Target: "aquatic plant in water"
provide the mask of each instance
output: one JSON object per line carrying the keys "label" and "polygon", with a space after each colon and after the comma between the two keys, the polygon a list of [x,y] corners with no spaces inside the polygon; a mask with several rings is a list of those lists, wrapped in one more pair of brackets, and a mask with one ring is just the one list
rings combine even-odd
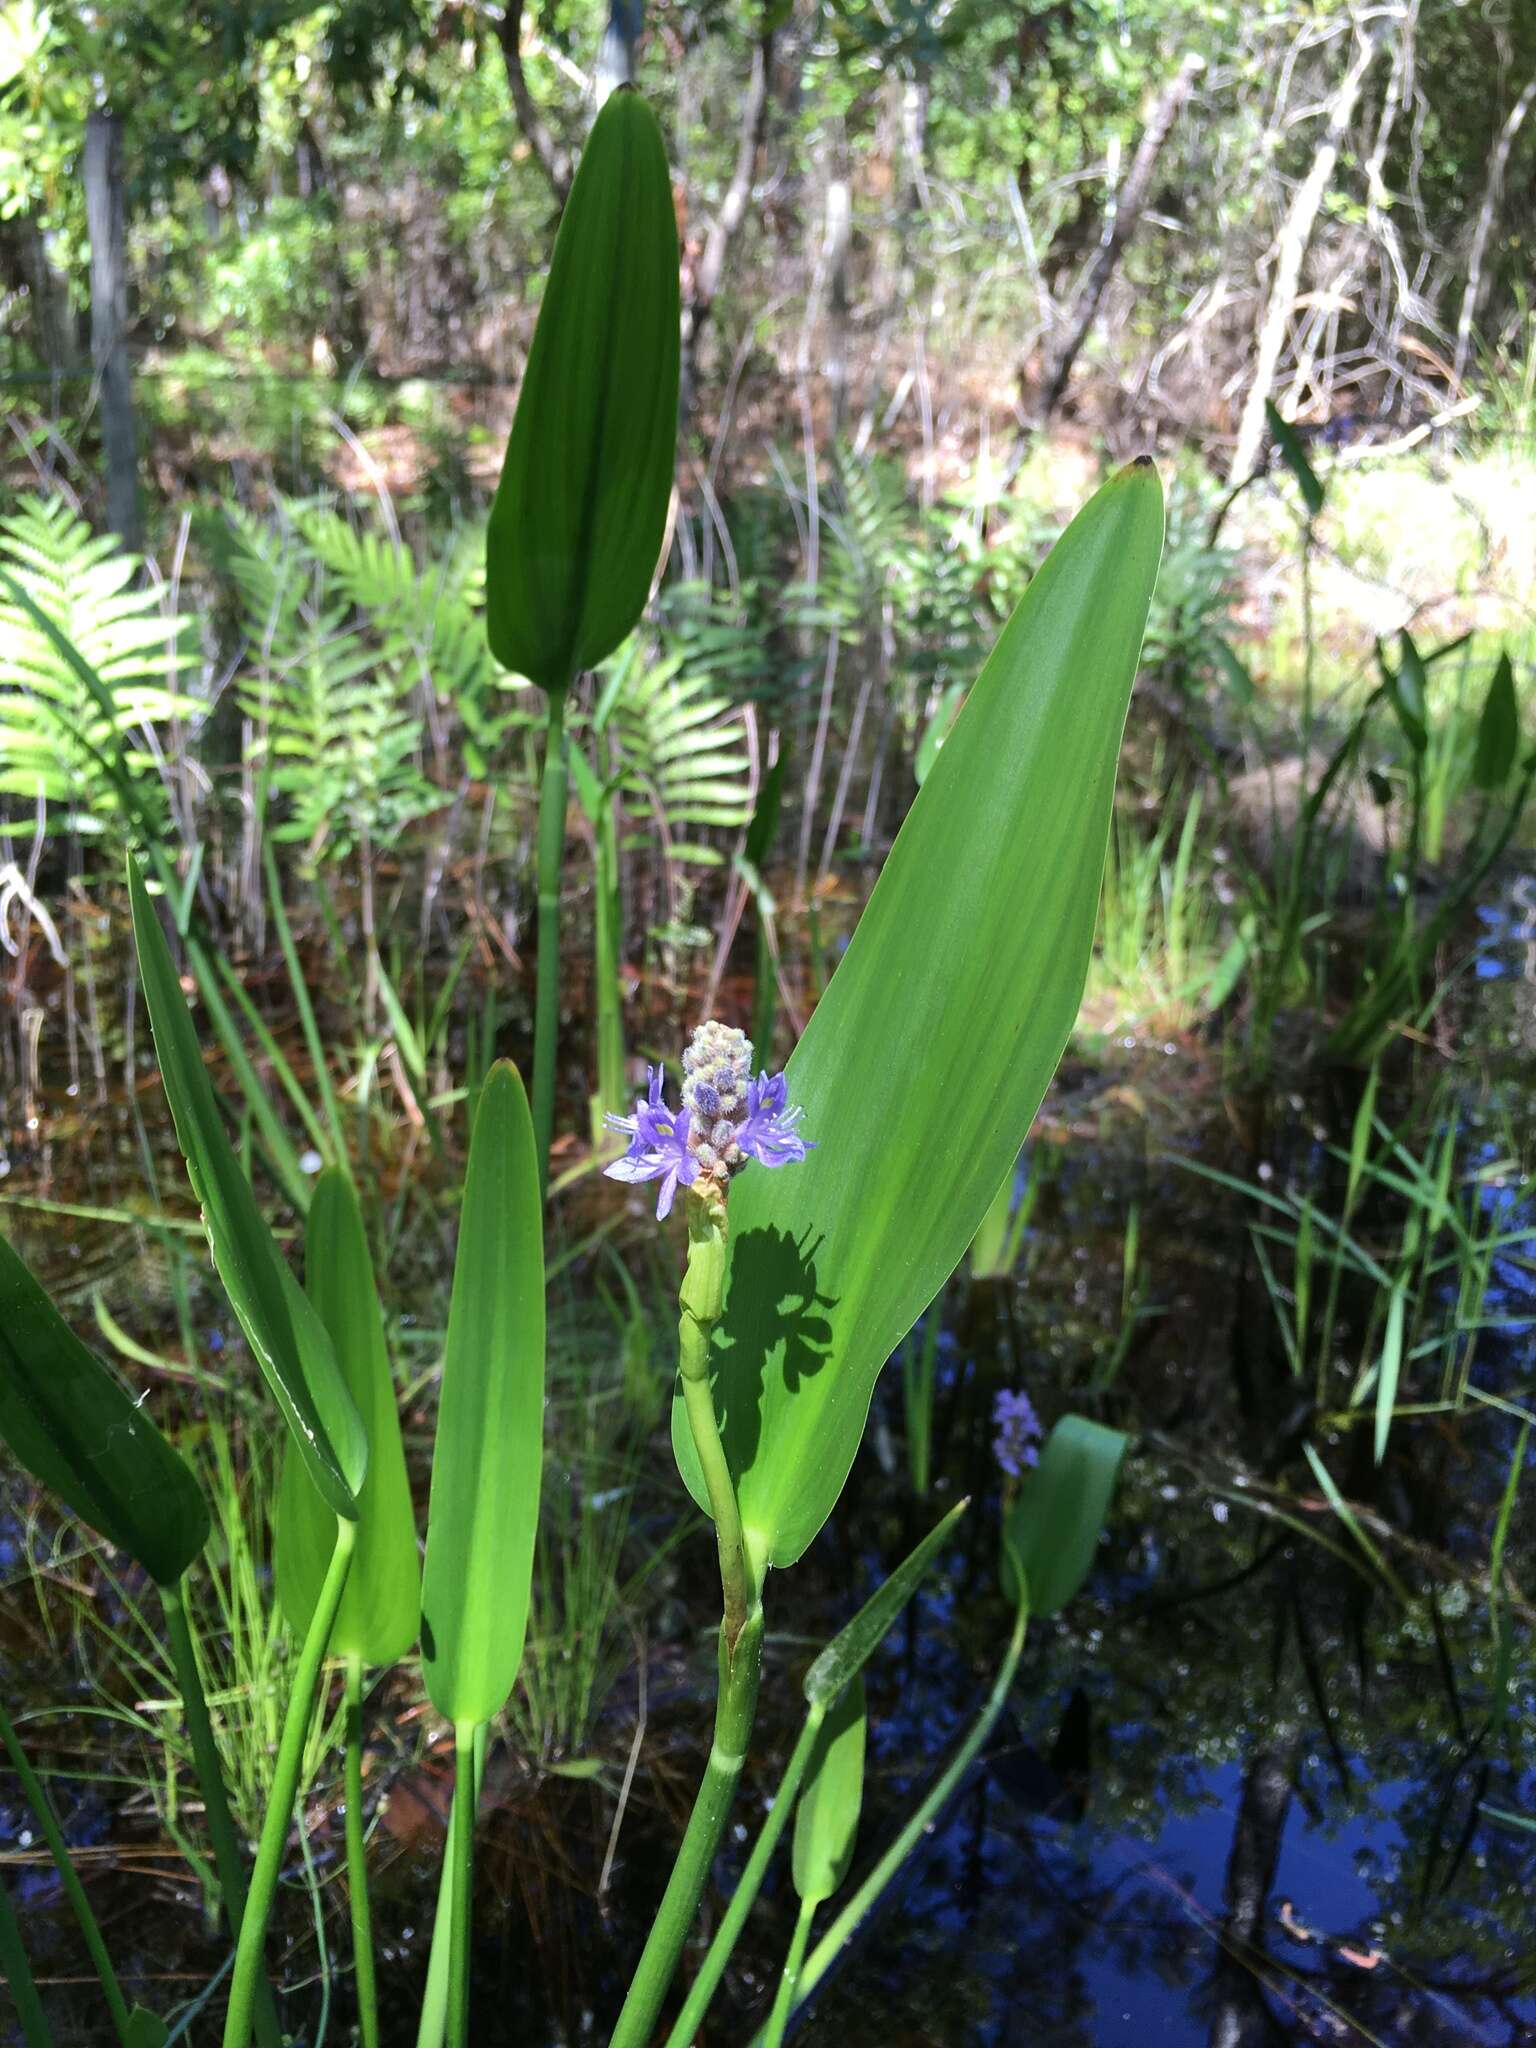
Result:
{"label": "aquatic plant in water", "polygon": [[[515,1685],[527,1630],[542,1464],[545,1352],[544,1222],[558,1017],[558,907],[565,810],[564,696],[633,629],[651,588],[671,484],[677,393],[677,236],[661,136],[643,101],[626,89],[598,114],[560,229],[487,545],[490,647],[547,692],[550,708],[539,839],[540,932],[532,1105],[509,1062],[485,1072],[474,1099],[421,1576],[363,1218],[343,1127],[310,1208],[306,1285],[290,1272],[231,1143],[158,910],[136,859],[128,867],[135,943],[165,1090],[218,1275],[288,1433],[278,1588],[300,1646],[250,1882],[228,1818],[181,1587],[210,1526],[194,1477],[147,1416],[64,1325],[14,1253],[0,1259],[0,1437],[80,1518],[138,1559],[161,1589],[234,1951],[224,2048],[278,2048],[281,2024],[262,1972],[267,1930],[328,1651],[347,1659],[349,1856],[362,2042],[380,2039],[360,1819],[361,1667],[398,1659],[418,1633],[427,1693],[454,1733],[455,1789],[419,2043],[468,2041],[475,1826],[490,1727]],[[792,1567],[832,1514],[860,1443],[877,1375],[961,1262],[1013,1166],[1076,1016],[1093,936],[1120,740],[1161,545],[1163,500],[1144,463],[1113,476],[1072,524],[1034,577],[933,762],[842,959],[782,1074],[758,1070],[746,1035],[714,1019],[693,1033],[675,1111],[658,1068],[631,1116],[609,1118],[627,1144],[608,1176],[656,1189],[660,1223],[684,1190],[673,1444],[683,1482],[714,1526],[722,1587],[715,1728],[699,1793],[613,2035],[613,2048],[651,2043],[712,1867],[752,1736],[771,1569]],[[776,2038],[977,1754],[1009,1695],[1030,1614],[1053,1614],[1083,1583],[1108,1506],[1125,1439],[1077,1416],[1059,1420],[1033,1464],[1034,1413],[1020,1393],[998,1417],[1000,1457],[1015,1466],[1000,1571],[1014,1623],[987,1705],[933,1790],[813,1950],[812,1919],[851,1869],[864,1749],[859,1675],[954,1524],[950,1514],[814,1661],[804,1683],[807,1719],[770,1818],[670,2041],[686,2048],[796,1802],[793,1871],[803,1906],[769,2031]],[[33,2048],[47,2043],[46,2022],[1,1900],[0,1949]],[[187,915],[191,897],[121,778],[125,811],[161,893]],[[166,2039],[160,2019],[126,2010],[95,1937],[106,2002],[125,2048]]]}

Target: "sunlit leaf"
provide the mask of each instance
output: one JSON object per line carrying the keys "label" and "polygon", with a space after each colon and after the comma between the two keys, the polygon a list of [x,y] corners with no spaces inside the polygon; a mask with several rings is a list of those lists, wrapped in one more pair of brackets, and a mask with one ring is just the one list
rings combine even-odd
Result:
{"label": "sunlit leaf", "polygon": [[0,1434],[18,1462],[62,1500],[82,1520],[138,1562],[158,1584],[173,1584],[201,1551],[210,1525],[201,1491],[185,1462],[102,1362],[73,1333],[17,1253],[0,1238]]}
{"label": "sunlit leaf", "polygon": [[[731,1272],[716,1360],[715,1392],[749,1543],[759,1562],[794,1563],[831,1513],[856,1453],[878,1372],[960,1260],[1026,1135],[1077,1014],[1095,926],[1120,740],[1162,540],[1162,495],[1154,470],[1140,465],[1110,480],[1057,543],[1007,626],[906,819],[849,946],[788,1067],[790,1100],[804,1105],[804,1133],[816,1143],[806,1162],[771,1172],[749,1166],[730,1191]],[[674,1446],[695,1499],[705,1505],[685,1422],[674,1412]]]}
{"label": "sunlit leaf", "polygon": [[1077,1415],[1065,1415],[1053,1427],[1034,1468],[1026,1474],[1004,1524],[1002,1572],[1005,1594],[1016,1606],[1026,1594],[1031,1620],[1049,1618],[1073,1599],[1089,1575],[1113,1497],[1117,1476],[1129,1440],[1124,1434]]}
{"label": "sunlit leaf", "polygon": [[356,1493],[366,1472],[367,1444],[362,1422],[339,1373],[326,1331],[283,1260],[227,1136],[170,952],[136,863],[130,859],[128,877],[137,952],[163,1082],[194,1195],[199,1202],[216,1269],[234,1311],[317,1487],[336,1514],[356,1517]]}
{"label": "sunlit leaf", "polygon": [[423,1590],[421,1633],[427,1689],[438,1711],[458,1724],[480,1724],[502,1708],[516,1679],[526,1633],[542,1464],[545,1340],[542,1207],[531,1117],[518,1069],[503,1060],[493,1067],[481,1092],[471,1143],[444,1356]]}
{"label": "sunlit leaf", "polygon": [[[415,1641],[420,1611],[420,1572],[410,1491],[380,1306],[363,1219],[354,1189],[345,1174],[332,1167],[318,1178],[306,1222],[306,1290],[330,1337],[339,1368],[365,1425],[369,1453],[366,1477],[358,1493],[358,1528],[353,1560],[329,1643],[331,1653],[382,1666],[397,1662]],[[277,1505],[275,1560],[278,1591],[291,1629],[301,1638],[308,1628],[336,1542],[336,1518],[311,1481],[306,1465],[290,1448],[284,1464]]]}
{"label": "sunlit leaf", "polygon": [[610,96],[594,123],[561,221],[487,537],[487,629],[492,650],[505,666],[556,693],[614,651],[640,617],[658,563],[673,479],[679,391],[679,244],[666,156],[657,122],[637,92],[626,88]]}
{"label": "sunlit leaf", "polygon": [[862,1803],[866,1733],[865,1689],[862,1676],[855,1676],[831,1708],[821,1729],[796,1810],[792,1857],[793,1882],[802,1901],[820,1903],[835,1894],[847,1874],[855,1848]]}

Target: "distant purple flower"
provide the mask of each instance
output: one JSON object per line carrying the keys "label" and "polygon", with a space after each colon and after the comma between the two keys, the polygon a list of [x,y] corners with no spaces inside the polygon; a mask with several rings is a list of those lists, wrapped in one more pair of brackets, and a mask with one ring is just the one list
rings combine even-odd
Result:
{"label": "distant purple flower", "polygon": [[610,1115],[605,1117],[606,1126],[631,1138],[627,1153],[604,1169],[607,1176],[631,1184],[659,1178],[663,1183],[658,1198],[657,1215],[660,1220],[669,1214],[678,1184],[691,1185],[701,1168],[689,1146],[690,1112],[685,1109],[675,1116],[663,1100],[661,1070],[648,1067],[648,1098],[636,1104],[635,1116],[626,1119]]}
{"label": "distant purple flower", "polygon": [[994,1454],[1003,1472],[1012,1479],[1021,1478],[1024,1468],[1034,1466],[1038,1459],[1038,1442],[1043,1434],[1042,1427],[1028,1395],[1021,1391],[1003,1390],[996,1395],[993,1410],[993,1422],[996,1433],[993,1443]]}
{"label": "distant purple flower", "polygon": [[607,1115],[605,1123],[631,1140],[627,1152],[604,1169],[607,1176],[629,1183],[662,1179],[657,1211],[659,1220],[669,1213],[678,1185],[716,1188],[722,1196],[729,1178],[752,1159],[771,1169],[803,1160],[812,1144],[795,1129],[804,1111],[788,1107],[785,1075],[752,1077],[752,1046],[743,1033],[710,1020],[696,1029],[684,1057],[683,1109],[674,1116],[663,1099],[661,1070],[648,1068],[648,1095],[629,1119]]}

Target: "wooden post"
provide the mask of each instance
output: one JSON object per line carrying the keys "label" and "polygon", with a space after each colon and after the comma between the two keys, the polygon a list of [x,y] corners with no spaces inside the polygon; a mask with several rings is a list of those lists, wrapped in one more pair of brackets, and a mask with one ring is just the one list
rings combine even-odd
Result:
{"label": "wooden post", "polygon": [[98,397],[106,475],[108,521],[127,549],[138,553],[143,547],[143,527],[137,468],[136,437],[127,343],[127,266],[121,118],[108,109],[93,109],[87,119],[84,155],[84,176],[91,279],[91,347]]}

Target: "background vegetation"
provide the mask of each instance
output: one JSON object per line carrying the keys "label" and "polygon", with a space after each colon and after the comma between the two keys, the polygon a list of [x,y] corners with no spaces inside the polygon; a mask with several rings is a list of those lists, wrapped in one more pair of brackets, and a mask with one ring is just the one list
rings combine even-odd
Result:
{"label": "background vegetation", "polygon": [[[901,1943],[821,1991],[805,2039],[1006,2042],[1023,1999],[1051,2042],[1108,2041],[1109,2013],[1166,2017],[1170,2040],[1525,2040],[1532,2012],[1529,1522],[1532,905],[1527,816],[1536,649],[1536,14],[1518,4],[1056,0],[616,7],[411,3],[6,5],[0,6],[0,562],[109,687],[104,705],[55,636],[0,591],[0,1159],[5,1227],[92,1342],[148,1385],[214,1502],[207,1683],[239,1829],[257,1832],[294,1652],[269,1590],[278,1455],[251,1361],[215,1290],[174,1157],[126,939],[126,848],[162,844],[206,1053],[265,1206],[293,1239],[323,1161],[349,1155],[362,1187],[417,1501],[423,1500],[470,1113],[494,1056],[531,1050],[544,699],[486,647],[483,535],[560,207],[599,84],[632,68],[667,136],[683,255],[683,410],[669,547],[644,624],[571,698],[543,1525],[524,1670],[488,1765],[482,2020],[572,2042],[609,2019],[694,1780],[711,1558],[665,1444],[678,1247],[600,1176],[600,1124],[705,1013],[743,1024],[778,1065],[821,994],[892,839],[996,633],[1066,517],[1108,464],[1152,452],[1169,483],[1170,533],[1125,752],[1093,969],[1069,1060],[968,1261],[886,1370],[847,1506],[810,1555],[780,1679],[960,1491],[978,1499],[955,1563],[870,1674],[870,1843],[970,1722],[996,1662],[997,1395],[1101,1415],[1139,1438],[1089,1601],[1034,1635],[1005,1723],[912,1876]],[[25,1733],[135,1973],[175,1977],[195,2028],[223,1958],[198,1905],[210,1882],[173,1675],[135,1624],[146,1584],[7,1471],[0,1521],[0,1656],[23,1677]],[[451,1762],[409,1666],[369,1696],[366,1794],[384,1951],[425,1964],[423,1844],[438,1838]],[[347,2039],[338,1677],[285,1872],[275,1972],[314,2043]],[[48,1997],[91,2039],[69,1926],[13,1802],[0,1841]],[[766,1930],[732,1965],[718,2039],[745,2040],[765,2014],[795,1906],[769,1886]],[[1311,1865],[1367,1883],[1303,1897],[1278,1851],[1302,1834]]]}

